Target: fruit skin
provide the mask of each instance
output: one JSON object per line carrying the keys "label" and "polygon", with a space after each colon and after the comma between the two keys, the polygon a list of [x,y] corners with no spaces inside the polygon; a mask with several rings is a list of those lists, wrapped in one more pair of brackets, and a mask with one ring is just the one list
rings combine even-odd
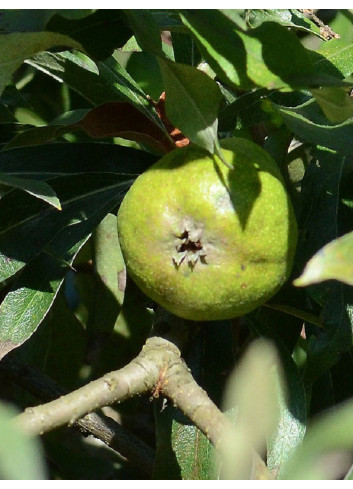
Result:
{"label": "fruit skin", "polygon": [[229,169],[218,157],[212,156],[198,147],[190,146],[170,152],[136,179],[122,202],[118,214],[118,229],[120,242],[128,273],[145,294],[176,315],[186,319],[201,321],[227,319],[244,315],[271,298],[285,282],[291,271],[297,238],[297,228],[293,210],[284,186],[281,174],[274,160],[261,148],[253,142],[239,138],[221,139],[222,155],[235,169]]}

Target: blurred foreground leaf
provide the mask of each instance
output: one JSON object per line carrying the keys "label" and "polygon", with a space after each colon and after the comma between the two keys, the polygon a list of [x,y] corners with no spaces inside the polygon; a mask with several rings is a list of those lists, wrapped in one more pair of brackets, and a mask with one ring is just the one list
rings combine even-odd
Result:
{"label": "blurred foreground leaf", "polygon": [[14,423],[13,419],[18,412],[9,406],[4,404],[0,404],[0,430],[1,434],[0,441],[0,478],[3,480],[42,480],[46,479],[45,469],[42,455],[42,451],[38,438],[30,437],[22,432]]}
{"label": "blurred foreground leaf", "polygon": [[348,401],[333,409],[322,414],[312,425],[308,430],[303,442],[288,461],[282,471],[281,478],[288,480],[319,480],[336,479],[342,476],[342,470],[347,469],[347,464],[349,467],[350,454],[353,449],[353,401]]}
{"label": "blurred foreground leaf", "polygon": [[280,412],[277,395],[278,383],[283,381],[279,360],[275,349],[271,343],[263,340],[258,340],[251,344],[241,362],[229,379],[225,395],[224,406],[226,410],[236,409],[236,426],[237,434],[236,438],[227,440],[226,448],[221,460],[221,478],[228,480],[239,480],[251,478],[253,460],[252,455],[254,449],[260,455],[265,452],[267,439],[274,433],[280,418]]}

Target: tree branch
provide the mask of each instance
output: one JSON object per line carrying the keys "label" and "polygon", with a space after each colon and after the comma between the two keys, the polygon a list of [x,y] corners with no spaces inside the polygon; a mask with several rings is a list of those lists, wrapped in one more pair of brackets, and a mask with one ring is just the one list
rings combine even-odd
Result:
{"label": "tree branch", "polygon": [[[108,446],[115,451],[120,458],[136,466],[147,476],[151,478],[153,473],[154,457],[154,450],[128,430],[108,416],[106,416],[102,413],[90,413],[75,422],[73,425],[86,435],[90,434],[101,440]],[[0,369],[14,382],[44,402],[48,402],[66,394],[66,391],[49,377],[34,367],[24,365],[10,357],[5,357],[0,364]]]}
{"label": "tree branch", "polygon": [[[17,423],[26,431],[32,434],[41,434],[63,425],[67,424],[71,425],[86,414],[103,407],[114,403],[123,401],[128,398],[150,392],[155,398],[161,394],[169,398],[209,439],[221,454],[227,445],[226,441],[231,436],[236,437],[237,433],[235,427],[210,399],[207,394],[195,381],[182,358],[180,352],[187,340],[190,324],[162,310],[157,317],[153,332],[155,336],[150,337],[146,342],[140,354],[126,366],[117,371],[111,372],[75,391],[46,404],[27,409],[17,417]],[[273,479],[272,475],[258,454],[253,455],[253,479]]]}

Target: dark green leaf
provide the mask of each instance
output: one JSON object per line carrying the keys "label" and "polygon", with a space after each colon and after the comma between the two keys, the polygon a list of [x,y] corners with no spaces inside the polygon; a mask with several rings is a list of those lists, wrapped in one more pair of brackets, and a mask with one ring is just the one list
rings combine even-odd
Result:
{"label": "dark green leaf", "polygon": [[0,244],[1,280],[8,278],[19,270],[33,257],[44,249],[49,241],[60,231],[93,216],[101,205],[107,212],[121,200],[123,194],[138,173],[155,158],[136,150],[109,145],[85,145],[61,144],[10,150],[0,153],[0,170],[12,175],[31,174],[32,179],[51,180],[50,184],[59,198],[63,209],[62,211],[51,209],[39,200],[17,190],[8,193],[0,202]]}
{"label": "dark green leaf", "polygon": [[157,431],[157,442],[156,459],[154,479],[195,480],[211,480],[215,478],[213,462],[214,454],[213,447],[204,435],[192,424],[186,419],[174,408],[169,406],[163,409],[160,404],[156,409]]}
{"label": "dark green leaf", "polygon": [[136,38],[140,46],[143,50],[156,55],[162,55],[162,45],[159,27],[152,14],[149,10],[133,9],[124,9],[123,12],[127,16],[128,22],[135,35]]}
{"label": "dark green leaf", "polygon": [[[316,159],[308,166],[302,187],[302,196],[303,200],[302,217],[304,224],[298,246],[298,262],[303,268],[309,259],[322,247],[339,236],[342,232],[342,221],[338,218],[342,211],[342,205],[340,199],[340,188],[346,160],[344,156],[326,151],[316,151],[315,155]],[[308,287],[307,292],[310,297],[322,307],[321,318],[324,326],[323,330],[310,332],[310,327],[307,333],[308,340],[307,361],[305,376],[305,381],[309,384],[319,377],[329,368],[337,362],[341,354],[350,349],[352,345],[352,334],[353,318],[352,314],[353,294],[353,289],[338,282],[326,282]]]}
{"label": "dark green leaf", "polygon": [[138,85],[127,72],[113,57],[103,62],[98,62],[96,66],[90,59],[67,52],[54,54],[48,53],[43,53],[37,56],[28,62],[37,68],[52,76],[59,81],[67,83],[72,89],[76,91],[93,104],[96,105],[109,101],[122,101],[131,103],[133,105],[156,124],[162,127],[160,120],[155,110],[148,99],[146,95]]}
{"label": "dark green leaf", "polygon": [[104,59],[111,55],[115,49],[123,46],[132,35],[132,32],[123,19],[122,11],[118,9],[95,10],[92,14],[83,16],[72,16],[69,18],[58,15],[53,16],[48,23],[46,29],[49,31],[58,32],[68,36],[81,44],[86,52],[94,59]]}
{"label": "dark green leaf", "polygon": [[61,210],[60,202],[52,188],[44,182],[40,182],[33,180],[18,178],[4,173],[0,173],[0,186],[3,185],[13,188],[21,189],[38,198],[48,203],[54,207]]}
{"label": "dark green leaf", "polygon": [[[79,213],[75,217],[68,220],[66,226],[56,227],[56,234],[53,240],[45,243],[43,249],[26,267],[0,306],[1,341],[0,345],[1,357],[24,342],[32,335],[46,315],[52,304],[68,270],[78,252],[93,230],[111,208],[115,206],[121,198],[121,178],[116,183],[116,188],[112,183],[113,179],[111,174],[108,179],[110,185],[106,182],[107,187],[100,197],[91,189],[87,196],[89,203],[85,208],[81,197],[72,200],[81,200]],[[72,182],[77,191],[77,183]],[[63,214],[65,213],[64,200],[63,201]],[[81,183],[84,176],[80,176]],[[97,180],[97,176],[93,177]]]}
{"label": "dark green leaf", "polygon": [[197,65],[201,60],[200,54],[195,43],[194,38],[190,34],[186,33],[172,32],[172,42],[174,54],[175,62],[179,63],[186,64],[193,66],[197,66]]}

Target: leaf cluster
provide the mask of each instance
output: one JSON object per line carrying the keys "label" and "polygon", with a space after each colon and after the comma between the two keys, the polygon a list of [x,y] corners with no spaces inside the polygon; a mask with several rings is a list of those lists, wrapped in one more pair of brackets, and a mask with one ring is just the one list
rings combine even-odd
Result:
{"label": "leaf cluster", "polygon": [[[194,144],[217,154],[221,137],[240,136],[254,140],[271,154],[281,170],[297,215],[299,239],[292,277],[275,298],[246,317],[230,321],[194,325],[184,357],[194,377],[218,407],[229,410],[228,415],[240,429],[245,444],[230,448],[242,459],[249,441],[266,457],[267,466],[277,478],[351,478],[353,369],[352,353],[353,321],[353,192],[351,183],[353,174],[353,55],[353,15],[351,10],[318,11],[315,15],[298,9],[262,10],[0,10],[0,360],[0,375],[3,379],[2,402],[9,401],[19,410],[39,402],[35,395],[18,386],[4,365],[12,361],[36,369],[70,391],[128,363],[138,354],[152,325],[155,307],[127,277],[116,231],[116,211],[135,178],[166,153],[183,144]],[[224,457],[225,471],[220,471],[213,448],[205,435],[177,407],[143,397],[125,401],[113,411],[117,418],[155,450],[154,478],[189,479],[240,478],[246,473],[246,457],[240,471],[232,471]],[[5,478],[141,478],[146,476],[104,447],[87,444],[80,434],[59,430],[42,437],[47,469],[34,453],[38,440],[30,440],[8,427],[13,409],[0,405],[0,477]],[[278,354],[275,371],[267,370],[277,403],[253,412],[243,406],[260,404],[255,392],[242,388],[254,378],[263,386],[256,363],[240,363],[239,376],[229,375],[258,337],[268,339],[278,352],[258,361],[259,365]],[[253,434],[251,419],[271,418],[274,412],[278,420]],[[13,456],[2,456],[12,441]],[[21,474],[12,461],[21,457]],[[242,422],[242,409],[250,414]],[[345,452],[335,465],[337,452]],[[327,471],[333,464],[340,470]]]}

